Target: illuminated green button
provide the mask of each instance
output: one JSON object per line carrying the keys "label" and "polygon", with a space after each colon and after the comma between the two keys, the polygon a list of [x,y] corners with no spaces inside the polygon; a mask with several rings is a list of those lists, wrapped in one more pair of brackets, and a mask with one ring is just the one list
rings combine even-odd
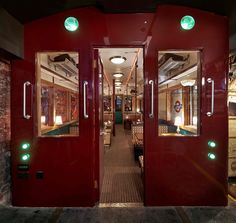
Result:
{"label": "illuminated green button", "polygon": [[187,15],[183,17],[182,16],[181,23],[180,21],[181,27],[185,30],[191,30],[195,25],[195,21],[193,17],[188,15]]}
{"label": "illuminated green button", "polygon": [[208,141],[208,146],[212,148],[215,148],[216,146],[216,142],[212,141]]}
{"label": "illuminated green button", "polygon": [[21,146],[22,149],[25,150],[29,149],[30,148],[30,144],[28,143],[23,143]]}
{"label": "illuminated green button", "polygon": [[212,160],[215,160],[216,159],[216,155],[213,153],[208,153],[208,158]]}
{"label": "illuminated green button", "polygon": [[30,158],[30,154],[24,154],[21,156],[21,160],[24,161],[28,161]]}
{"label": "illuminated green button", "polygon": [[65,19],[64,24],[64,25],[67,30],[72,32],[78,29],[79,25],[79,24],[78,20],[74,17],[69,17]]}

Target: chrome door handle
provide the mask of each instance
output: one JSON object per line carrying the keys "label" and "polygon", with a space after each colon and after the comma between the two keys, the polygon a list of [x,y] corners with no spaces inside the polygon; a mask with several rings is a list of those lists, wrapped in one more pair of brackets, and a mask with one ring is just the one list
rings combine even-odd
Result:
{"label": "chrome door handle", "polygon": [[153,118],[154,116],[154,81],[153,80],[149,80],[149,85],[151,85],[151,106],[149,116],[149,118]]}
{"label": "chrome door handle", "polygon": [[83,86],[83,100],[84,104],[83,102],[84,109],[83,107],[84,114],[84,118],[87,119],[89,117],[87,113],[87,90],[88,82],[86,81],[84,81]]}
{"label": "chrome door handle", "polygon": [[27,114],[26,109],[26,90],[27,86],[32,86],[32,85],[29,81],[25,81],[27,82],[24,82],[23,87],[23,117],[26,119],[30,119],[32,116],[32,114],[28,115],[30,114]]}
{"label": "chrome door handle", "polygon": [[209,117],[212,116],[214,113],[214,80],[212,78],[208,78],[207,81],[207,83],[210,83],[212,87],[211,90],[211,111],[206,113],[208,117],[209,115]]}

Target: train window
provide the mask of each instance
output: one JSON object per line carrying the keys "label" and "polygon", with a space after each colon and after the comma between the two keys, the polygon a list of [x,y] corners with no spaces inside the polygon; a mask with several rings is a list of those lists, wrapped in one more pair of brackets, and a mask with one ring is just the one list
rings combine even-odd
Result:
{"label": "train window", "polygon": [[79,87],[78,83],[79,79],[79,69],[78,71],[79,56],[77,52],[50,52],[46,53],[38,53],[37,56],[37,104],[38,136],[75,136],[79,135]]}
{"label": "train window", "polygon": [[160,51],[158,54],[158,136],[195,136],[199,135],[200,112],[199,93],[199,76],[200,53],[197,51]]}

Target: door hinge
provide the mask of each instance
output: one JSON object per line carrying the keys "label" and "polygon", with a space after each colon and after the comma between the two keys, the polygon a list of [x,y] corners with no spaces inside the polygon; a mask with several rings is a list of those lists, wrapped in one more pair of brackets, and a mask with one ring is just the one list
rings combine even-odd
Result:
{"label": "door hinge", "polygon": [[94,188],[97,189],[98,189],[98,181],[96,180],[94,180]]}

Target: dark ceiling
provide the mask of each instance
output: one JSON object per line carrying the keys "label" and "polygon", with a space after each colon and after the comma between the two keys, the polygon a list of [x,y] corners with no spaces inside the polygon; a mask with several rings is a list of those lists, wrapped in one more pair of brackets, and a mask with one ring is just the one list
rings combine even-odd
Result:
{"label": "dark ceiling", "polygon": [[151,12],[155,11],[156,7],[161,4],[170,4],[187,6],[204,10],[208,11],[222,15],[231,16],[233,12],[233,5],[236,5],[236,0],[96,0],[32,0],[0,0],[0,5],[10,14],[23,24],[34,20],[40,18],[54,14],[63,11],[70,9],[81,7],[92,6],[96,7],[102,11],[106,13],[120,13],[143,12]]}

